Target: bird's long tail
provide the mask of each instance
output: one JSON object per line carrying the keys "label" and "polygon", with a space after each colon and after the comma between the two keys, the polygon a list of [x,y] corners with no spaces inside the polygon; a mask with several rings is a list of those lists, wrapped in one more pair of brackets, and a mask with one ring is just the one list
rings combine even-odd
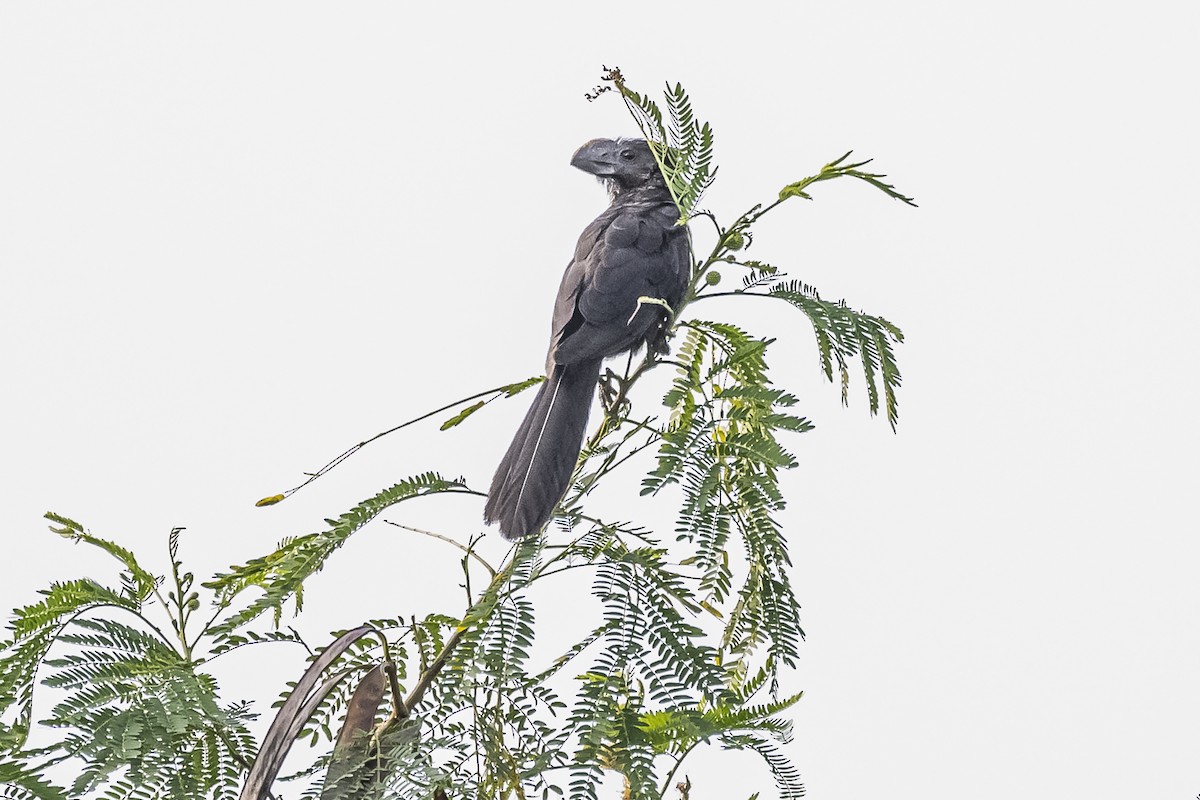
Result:
{"label": "bird's long tail", "polygon": [[550,517],[566,490],[580,452],[600,367],[600,361],[568,365],[555,365],[533,402],[495,474],[484,510],[484,520],[489,523],[498,522],[504,538],[511,540],[538,533]]}

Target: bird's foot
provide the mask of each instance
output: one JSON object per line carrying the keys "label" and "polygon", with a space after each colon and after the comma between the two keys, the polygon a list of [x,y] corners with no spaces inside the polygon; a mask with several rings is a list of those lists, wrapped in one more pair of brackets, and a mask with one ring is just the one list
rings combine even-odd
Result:
{"label": "bird's foot", "polygon": [[599,382],[600,394],[601,402],[606,414],[611,412],[618,398],[621,396],[622,380],[611,368],[606,368]]}

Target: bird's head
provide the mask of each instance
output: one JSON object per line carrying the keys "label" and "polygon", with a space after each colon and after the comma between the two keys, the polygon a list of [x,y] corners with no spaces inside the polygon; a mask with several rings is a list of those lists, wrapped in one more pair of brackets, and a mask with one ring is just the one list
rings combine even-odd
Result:
{"label": "bird's head", "polygon": [[637,138],[620,138],[616,139],[593,139],[578,149],[570,161],[573,166],[595,176],[607,184],[611,194],[616,197],[634,190],[659,190],[666,193],[666,186],[654,157],[646,140]]}

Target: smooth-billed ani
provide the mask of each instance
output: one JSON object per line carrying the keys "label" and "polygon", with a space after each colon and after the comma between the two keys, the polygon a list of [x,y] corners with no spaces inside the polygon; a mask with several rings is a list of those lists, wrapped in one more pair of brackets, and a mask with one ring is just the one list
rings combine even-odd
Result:
{"label": "smooth-billed ani", "polygon": [[638,300],[653,297],[677,309],[690,279],[691,258],[687,228],[677,224],[680,215],[645,139],[595,139],[579,148],[570,164],[601,179],[609,187],[610,207],[584,229],[561,283],[553,312],[551,340],[546,364],[547,376],[495,474],[484,511],[485,521],[499,523],[501,534],[511,540],[540,532],[565,492],[579,455],[603,359],[645,346],[664,347],[668,313],[661,305]]}

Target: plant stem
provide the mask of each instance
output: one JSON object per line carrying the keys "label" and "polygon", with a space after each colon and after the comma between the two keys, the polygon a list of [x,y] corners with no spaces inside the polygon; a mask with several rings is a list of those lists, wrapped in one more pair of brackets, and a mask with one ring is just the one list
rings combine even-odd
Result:
{"label": "plant stem", "polygon": [[477,601],[471,607],[463,618],[463,622],[445,642],[442,649],[435,658],[422,672],[408,697],[404,699],[404,719],[408,716],[443,669],[471,624],[478,624],[483,620],[477,620],[472,623],[468,623],[473,613],[503,581],[508,579],[520,549],[514,548],[513,554],[497,573],[493,573],[493,579]]}
{"label": "plant stem", "polygon": [[683,761],[699,743],[697,740],[687,747],[684,752],[680,754],[671,770],[668,774],[660,792],[660,797],[665,799],[667,793],[671,787],[671,782],[673,778]]}

